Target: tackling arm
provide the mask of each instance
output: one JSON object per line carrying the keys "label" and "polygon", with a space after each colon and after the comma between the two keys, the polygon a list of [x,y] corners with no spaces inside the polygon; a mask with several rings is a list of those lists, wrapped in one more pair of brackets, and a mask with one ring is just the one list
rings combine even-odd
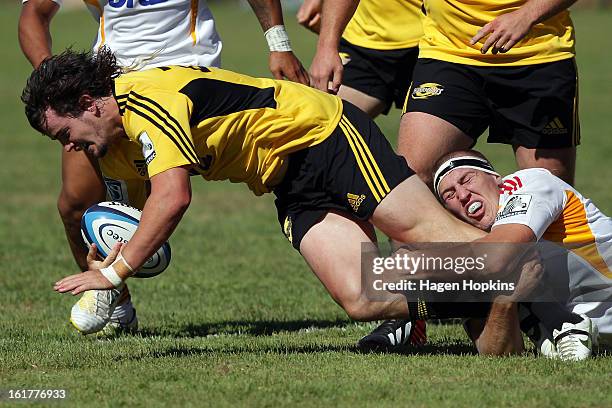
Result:
{"label": "tackling arm", "polygon": [[59,5],[51,0],[30,0],[23,4],[18,25],[18,36],[20,45],[24,54],[33,66],[37,67],[43,60],[51,55],[51,49],[52,41],[50,31],[50,23],[53,17],[59,9]]}
{"label": "tackling arm", "polygon": [[[290,47],[287,35],[284,29],[283,15],[280,0],[248,0],[266,35],[270,49],[269,64],[270,71],[276,79],[281,79],[286,78],[292,81],[308,85],[309,81],[308,73],[294,54]],[[278,34],[283,37],[282,46],[280,49],[276,50],[275,40],[279,40]]]}
{"label": "tackling arm", "polygon": [[[316,53],[311,66],[310,71],[312,78],[313,86],[325,92],[337,93],[340,87],[342,80],[343,67],[338,52],[340,38],[346,26],[355,12],[360,0],[335,0],[333,1],[324,1],[321,12],[321,23],[319,36]],[[330,80],[332,84],[330,89],[329,86]]]}

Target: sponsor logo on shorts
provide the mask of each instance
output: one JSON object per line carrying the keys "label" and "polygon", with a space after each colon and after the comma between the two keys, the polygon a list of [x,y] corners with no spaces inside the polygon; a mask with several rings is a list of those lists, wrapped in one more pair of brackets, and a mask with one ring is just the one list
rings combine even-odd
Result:
{"label": "sponsor logo on shorts", "polygon": [[347,199],[349,204],[355,213],[358,212],[359,207],[366,197],[364,194],[358,195],[350,193],[347,193]]}
{"label": "sponsor logo on shorts", "polygon": [[424,83],[414,88],[411,95],[412,99],[427,99],[427,98],[440,95],[444,91],[444,87],[442,85],[435,83]]}
{"label": "sponsor logo on shorts", "polygon": [[283,231],[286,237],[291,244],[293,244],[292,229],[292,220],[290,216],[286,216],[283,227]]}
{"label": "sponsor logo on shorts", "polygon": [[349,54],[345,52],[339,52],[339,56],[341,60],[342,65],[344,65],[348,64],[351,60],[351,58]]}
{"label": "sponsor logo on shorts", "polygon": [[543,134],[549,135],[562,134],[566,134],[568,133],[568,129],[564,126],[558,117],[556,117],[546,125],[542,131]]}
{"label": "sponsor logo on shorts", "polygon": [[513,216],[522,215],[526,214],[530,205],[532,199],[532,195],[522,194],[518,194],[512,196],[500,209],[496,216],[496,221]]}

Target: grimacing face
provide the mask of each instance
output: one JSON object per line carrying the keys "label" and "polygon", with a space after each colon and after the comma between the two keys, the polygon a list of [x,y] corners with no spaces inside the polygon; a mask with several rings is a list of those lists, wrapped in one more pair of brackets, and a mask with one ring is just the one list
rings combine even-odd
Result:
{"label": "grimacing face", "polygon": [[494,223],[499,204],[499,189],[500,177],[473,168],[458,168],[453,170],[444,177],[438,187],[438,191],[445,207],[458,218],[482,230],[488,231]]}

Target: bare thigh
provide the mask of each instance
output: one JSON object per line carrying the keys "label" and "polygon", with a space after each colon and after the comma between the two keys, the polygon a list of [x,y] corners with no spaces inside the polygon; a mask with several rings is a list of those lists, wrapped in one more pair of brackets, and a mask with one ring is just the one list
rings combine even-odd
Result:
{"label": "bare thigh", "polygon": [[410,166],[427,185],[432,186],[432,174],[436,162],[445,154],[458,150],[468,149],[474,142],[472,138],[468,136],[452,124],[431,114],[420,112],[408,112],[403,115],[400,124],[398,143],[398,153],[406,158]]}
{"label": "bare thigh", "polygon": [[332,297],[347,313],[350,317],[356,320],[376,320],[384,318],[408,317],[408,307],[403,295],[390,293],[386,302],[375,302],[368,299],[362,287],[361,268],[363,244],[370,249],[368,253],[372,254],[376,253],[376,247],[374,230],[371,224],[365,221],[358,221],[341,213],[329,212],[320,222],[316,224],[306,233],[301,242],[300,251],[305,260]]}
{"label": "bare thigh", "polygon": [[576,159],[576,147],[549,149],[532,149],[520,146],[513,146],[515,154],[517,165],[520,169],[539,167],[548,169],[552,173],[565,181],[573,186],[574,182]]}

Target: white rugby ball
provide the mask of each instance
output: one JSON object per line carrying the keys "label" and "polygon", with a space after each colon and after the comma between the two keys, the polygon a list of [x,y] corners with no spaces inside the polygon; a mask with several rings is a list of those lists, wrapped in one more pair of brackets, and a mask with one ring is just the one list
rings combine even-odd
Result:
{"label": "white rugby ball", "polygon": [[[104,258],[108,255],[116,243],[127,243],[132,237],[138,226],[142,212],[134,207],[118,202],[102,202],[87,209],[81,220],[81,232],[84,240],[88,247],[94,242],[98,249],[98,253]],[[171,259],[171,251],[170,246],[167,241],[133,276],[140,278],[148,278],[158,275],[168,267]]]}

